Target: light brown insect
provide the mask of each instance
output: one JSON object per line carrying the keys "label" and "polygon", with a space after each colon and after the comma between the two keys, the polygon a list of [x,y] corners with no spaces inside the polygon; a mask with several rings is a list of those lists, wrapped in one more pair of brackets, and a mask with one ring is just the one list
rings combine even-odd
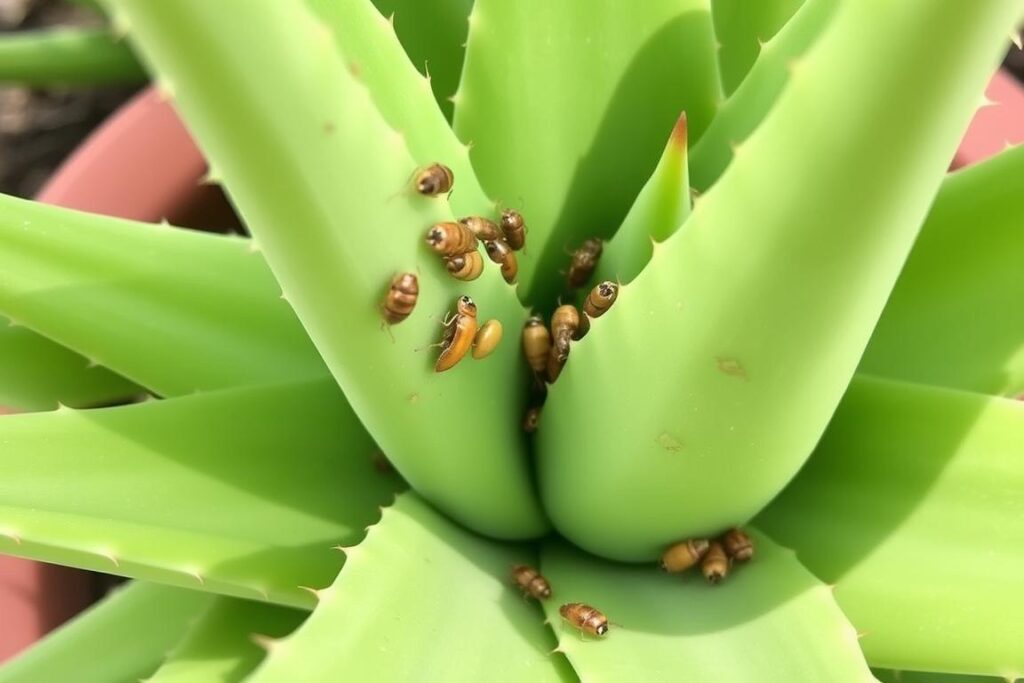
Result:
{"label": "light brown insect", "polygon": [[577,250],[573,252],[567,277],[567,283],[570,288],[577,288],[585,284],[592,275],[603,250],[603,246],[601,240],[594,238],[586,240]]}
{"label": "light brown insect", "polygon": [[420,169],[416,172],[414,182],[417,192],[426,196],[437,196],[444,193],[450,193],[454,183],[454,175],[451,169],[441,163],[435,163]]}
{"label": "light brown insect", "polygon": [[595,286],[588,294],[583,305],[583,310],[585,314],[591,318],[597,318],[604,314],[614,303],[617,297],[618,291],[618,285],[610,281],[604,281]]}
{"label": "light brown insect", "polygon": [[499,320],[493,319],[488,321],[480,327],[475,336],[472,351],[472,357],[475,359],[481,359],[486,357],[491,354],[501,341],[503,334],[503,328]]}
{"label": "light brown insect", "polygon": [[518,271],[518,266],[517,259],[514,252],[508,244],[502,240],[484,242],[485,249],[491,261],[500,264],[502,276],[507,283],[512,284],[516,282]]}
{"label": "light brown insect", "polygon": [[559,608],[559,612],[563,619],[576,628],[582,631],[598,637],[606,635],[609,627],[607,617],[594,607],[581,603],[566,603]]}
{"label": "light brown insect", "polygon": [[701,570],[705,578],[712,584],[716,584],[726,577],[729,571],[729,559],[721,543],[717,541],[712,541],[701,563]]}
{"label": "light brown insect", "polygon": [[477,329],[477,308],[471,297],[463,296],[458,299],[456,315],[445,321],[445,331],[442,343],[442,350],[436,362],[435,367],[435,372],[443,372],[455,366],[466,354],[473,342]]}
{"label": "light brown insect", "polygon": [[517,251],[522,249],[525,244],[525,237],[526,227],[522,215],[517,211],[510,209],[504,209],[501,214],[500,225],[507,242],[512,249]]}
{"label": "light brown insect", "polygon": [[459,219],[459,223],[464,225],[472,231],[480,240],[489,241],[503,239],[503,235],[498,225],[492,221],[483,217],[475,216],[472,216]]}
{"label": "light brown insect", "polygon": [[539,600],[548,598],[553,594],[549,583],[535,568],[525,565],[517,565],[512,568],[511,576],[514,583],[526,594]]}
{"label": "light brown insect", "polygon": [[428,230],[425,238],[427,243],[435,252],[447,257],[453,257],[477,250],[478,240],[470,229],[464,225],[454,222],[442,222],[434,225]]}
{"label": "light brown insect", "polygon": [[522,343],[525,356],[530,367],[539,376],[543,376],[547,363],[552,344],[551,335],[540,316],[533,316],[526,321],[522,335]]}
{"label": "light brown insect", "polygon": [[673,545],[666,549],[662,556],[660,564],[662,569],[669,573],[677,573],[682,572],[696,565],[703,559],[709,548],[709,541],[705,539],[689,539]]}
{"label": "light brown insect", "polygon": [[467,281],[471,281],[476,279],[482,274],[483,268],[483,260],[479,252],[474,250],[454,257],[446,257],[444,260],[446,268],[451,275],[458,280]]}
{"label": "light brown insect", "polygon": [[547,368],[548,381],[553,383],[559,376],[567,360],[570,349],[570,340],[577,339],[580,328],[580,317],[579,312],[573,305],[567,304],[558,307],[552,315],[551,326],[551,332],[553,339],[551,350],[548,357]]}
{"label": "light brown insect", "polygon": [[394,276],[391,281],[382,306],[382,311],[385,322],[391,325],[397,324],[405,320],[412,312],[417,302],[419,290],[417,275],[406,272]]}
{"label": "light brown insect", "polygon": [[737,528],[733,528],[722,536],[721,542],[728,556],[733,560],[740,562],[745,562],[750,560],[754,554],[754,548],[752,539],[744,532]]}
{"label": "light brown insect", "polygon": [[523,429],[525,433],[530,434],[534,433],[538,426],[541,412],[541,408],[535,406],[528,409],[523,420]]}

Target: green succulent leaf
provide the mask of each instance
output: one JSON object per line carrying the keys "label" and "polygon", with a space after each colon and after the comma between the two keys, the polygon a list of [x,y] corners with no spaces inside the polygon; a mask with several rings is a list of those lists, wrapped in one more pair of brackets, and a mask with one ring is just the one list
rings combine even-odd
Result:
{"label": "green succulent leaf", "polygon": [[23,327],[5,325],[0,320],[0,405],[27,411],[41,411],[55,409],[61,404],[77,408],[92,407],[125,400],[144,392],[142,388],[102,367],[92,365],[86,358]]}
{"label": "green succulent leaf", "polygon": [[216,681],[220,683],[235,683],[242,680],[252,672],[264,658],[266,652],[261,643],[286,636],[297,628],[307,616],[308,612],[235,598],[217,597],[191,627],[178,646],[156,673],[145,683],[194,683],[198,681]]}
{"label": "green succulent leaf", "polygon": [[375,4],[382,14],[390,17],[395,26],[395,31],[410,60],[421,73],[430,76],[431,85],[435,98],[450,121],[453,111],[453,104],[450,98],[455,93],[462,70],[468,27],[468,17],[472,8],[473,0],[434,0],[427,2],[420,0],[375,0]]}
{"label": "green succulent leaf", "polygon": [[878,669],[872,672],[881,683],[1006,683],[1006,679],[983,676],[965,675],[938,673],[885,670]]}
{"label": "green succulent leaf", "polygon": [[867,373],[915,382],[1011,396],[1024,393],[1024,277],[1020,276],[1024,255],[1024,230],[1020,229],[1024,209],[1024,146],[1018,146],[982,163],[953,174],[945,182],[884,311],[860,366]]}
{"label": "green succulent leaf", "polygon": [[551,652],[554,642],[538,608],[511,586],[507,575],[514,563],[535,560],[534,551],[514,545],[502,545],[480,538],[451,523],[411,493],[405,493],[387,510],[362,543],[347,550],[347,563],[332,586],[318,592],[319,603],[309,620],[292,636],[269,646],[270,654],[250,683],[305,680],[401,681],[418,680],[457,681],[575,681],[563,657]]}
{"label": "green succulent leaf", "polygon": [[372,468],[374,445],[328,379],[312,383],[229,390],[117,408],[4,416],[0,421],[5,446],[0,461],[0,552],[220,593],[302,607],[311,606],[314,597],[299,586],[328,584],[342,564],[342,555],[331,546],[356,542],[400,485],[394,477],[381,475]]}
{"label": "green succulent leaf", "polygon": [[461,139],[471,144],[472,161],[490,197],[522,210],[529,228],[526,251],[520,263],[521,295],[532,303],[558,292],[558,271],[568,261],[564,251],[589,237],[607,237],[620,224],[657,158],[680,112],[686,111],[691,138],[696,140],[711,120],[720,98],[708,0],[646,0],[641,3],[623,3],[616,0],[477,0],[472,11],[463,79],[456,97],[455,127]]}
{"label": "green succulent leaf", "polygon": [[[820,583],[792,555],[760,534],[755,536],[757,554],[748,566],[735,566],[721,586],[709,586],[696,570],[684,575],[667,575],[650,566],[629,566],[595,559],[562,542],[547,542],[541,554],[541,570],[552,585],[553,597],[543,604],[559,638],[559,650],[563,651],[583,681],[613,681],[617,683],[678,680],[692,681],[790,683],[794,681],[864,682],[873,680],[858,647],[856,633],[844,617],[827,586]],[[576,601],[598,607],[612,623],[606,637],[583,636],[559,616],[559,605]]]}
{"label": "green succulent leaf", "polygon": [[728,95],[736,90],[756,60],[764,43],[768,42],[791,18],[805,0],[759,0],[755,2],[748,0],[711,0],[715,34],[719,46],[718,55],[719,68],[724,92]]}
{"label": "green succulent leaf", "polygon": [[1024,612],[1024,526],[1019,522],[1024,514],[1024,402],[877,379],[858,378],[851,386],[813,458],[777,500],[757,518],[757,524],[776,539],[795,548],[801,560],[820,578],[836,584],[836,599],[863,636],[861,644],[872,666],[1018,677],[1024,670],[1024,622],[1011,616]]}
{"label": "green succulent leaf", "polygon": [[735,151],[762,122],[788,84],[794,67],[827,27],[840,4],[839,0],[805,0],[792,19],[772,38],[761,47],[757,59],[749,73],[737,90],[723,103],[705,134],[693,148],[690,163],[692,184],[700,192],[706,191],[721,175],[734,157]]}
{"label": "green succulent leaf", "polygon": [[690,214],[692,206],[688,176],[687,153],[687,126],[685,113],[676,123],[660,159],[651,176],[640,192],[615,235],[606,245],[598,265],[598,280],[609,280],[628,283],[644,268],[653,253],[655,240],[662,241],[674,232]]}
{"label": "green succulent leaf", "polygon": [[118,40],[107,29],[75,28],[71,29],[49,29],[29,32],[5,33],[0,39],[0,82],[16,83],[22,86],[42,87],[60,85],[96,85],[116,83],[142,83],[147,76],[126,43]]}
{"label": "green succulent leaf", "polygon": [[288,305],[280,299],[280,288],[259,254],[253,253],[247,240],[134,222],[80,212],[0,195],[0,313],[165,397],[246,384],[324,377],[328,371]]}
{"label": "green succulent leaf", "polygon": [[[485,361],[467,360],[446,374],[435,373],[429,346],[441,337],[442,319],[460,294],[474,297],[482,320],[498,319],[506,330],[518,330],[526,314],[495,268],[486,268],[482,278],[466,284],[452,279],[422,238],[431,223],[452,218],[445,201],[415,195],[410,182],[416,165],[401,135],[392,129],[337,51],[332,34],[304,5],[274,0],[154,3],[143,0],[109,0],[121,20],[176,95],[177,104],[230,193],[295,310],[358,415],[409,483],[442,509],[474,529],[503,538],[532,537],[547,529],[528,471],[523,439],[516,420],[522,405],[518,344],[505,342]],[[382,324],[379,304],[396,272],[418,272],[420,293],[415,314],[389,331]],[[449,438],[457,416],[472,416],[457,423],[460,447]],[[242,14],[246,31],[233,30]]]}
{"label": "green succulent leaf", "polygon": [[189,624],[212,602],[213,597],[206,593],[145,582],[134,582],[124,587],[117,589],[101,601],[44,638],[22,654],[0,667],[0,683],[42,683],[68,681],[79,683],[109,683],[113,681],[136,681],[154,672],[168,653],[188,630]]}
{"label": "green succulent leaf", "polygon": [[[925,0],[864,0],[842,6],[831,28],[805,60],[771,114],[718,184],[700,200],[686,227],[658,246],[648,267],[619,294],[618,301],[573,350],[566,369],[550,393],[539,435],[539,476],[548,513],[559,531],[584,548],[611,558],[636,561],[656,557],[667,543],[693,535],[713,533],[754,516],[786,485],[812,451],[849,382],[985,82],[998,61],[1001,38],[1022,13],[1017,0],[948,5]],[[581,491],[601,505],[580,505]]]}

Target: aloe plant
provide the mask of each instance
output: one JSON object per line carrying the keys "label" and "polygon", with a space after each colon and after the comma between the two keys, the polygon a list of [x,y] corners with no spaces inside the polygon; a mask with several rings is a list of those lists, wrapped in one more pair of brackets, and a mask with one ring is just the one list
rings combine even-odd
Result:
{"label": "aloe plant", "polygon": [[[75,38],[72,52],[96,55],[85,67],[59,68],[65,36],[0,39],[0,53],[24,60],[0,73],[30,82],[115,80],[137,73],[136,55],[191,129],[252,237],[221,236],[122,221],[0,196],[0,313],[17,326],[3,335],[4,401],[31,412],[0,420],[0,551],[136,579],[0,672],[0,682],[53,680],[87,661],[90,680],[325,680],[848,681],[901,680],[963,681],[954,674],[1015,678],[1024,673],[1024,496],[1024,320],[1017,312],[1024,293],[1024,148],[944,178],[947,165],[1022,8],[1017,0],[941,4],[927,0],[764,0],[754,12],[731,0],[440,0],[436,2],[356,0],[103,0],[112,33]],[[596,277],[621,281],[619,299],[579,342],[549,394],[535,440],[520,431],[531,383],[516,335],[529,315],[580,295],[565,290],[566,250],[593,236],[608,240]],[[491,268],[470,283],[454,280],[421,238],[433,222],[518,208],[530,226],[516,289]],[[749,523],[757,555],[719,586],[657,572],[654,561],[667,544]],[[432,369],[443,318],[463,293],[507,331],[495,354],[439,374]],[[420,295],[412,316],[386,330],[378,305],[393,274],[418,272]],[[558,617],[564,601],[598,605],[613,623],[606,638],[584,638]],[[409,188],[416,169],[439,161],[455,172],[451,196],[423,198]],[[552,583],[555,597],[536,605],[508,583],[515,563],[535,565]],[[97,656],[109,642],[134,656]],[[375,468],[382,452],[402,477]]]}

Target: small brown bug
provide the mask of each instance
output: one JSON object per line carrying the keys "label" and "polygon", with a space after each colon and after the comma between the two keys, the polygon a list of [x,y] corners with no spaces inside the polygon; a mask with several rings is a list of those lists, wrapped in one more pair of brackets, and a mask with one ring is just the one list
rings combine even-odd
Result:
{"label": "small brown bug", "polygon": [[453,257],[477,250],[478,240],[469,228],[459,223],[451,222],[443,222],[434,225],[427,231],[426,242],[432,249],[443,256]]}
{"label": "small brown bug", "polygon": [[416,171],[414,183],[417,191],[423,195],[432,197],[451,192],[454,182],[454,176],[452,170],[443,164],[435,163]]}
{"label": "small brown bug", "polygon": [[541,408],[537,407],[532,407],[527,410],[523,420],[523,429],[525,433],[530,434],[534,433],[538,426],[541,412]]}
{"label": "small brown bug", "polygon": [[526,594],[538,600],[549,598],[552,594],[551,588],[549,583],[535,568],[525,565],[517,565],[512,568],[511,576],[514,583]]}
{"label": "small brown bug", "polygon": [[566,603],[559,608],[559,612],[563,619],[579,630],[599,637],[607,634],[609,627],[607,617],[594,607],[581,603]]}
{"label": "small brown bug", "polygon": [[522,343],[525,356],[530,367],[538,375],[543,375],[545,370],[552,343],[550,332],[539,316],[533,316],[527,320],[522,332]]}
{"label": "small brown bug", "polygon": [[518,272],[518,263],[514,252],[508,244],[502,240],[484,242],[485,249],[491,261],[501,265],[501,272],[504,279],[508,284],[515,284]]}
{"label": "small brown bug", "polygon": [[709,541],[705,539],[689,539],[671,546],[663,553],[660,563],[661,568],[668,573],[677,573],[682,572],[698,564],[709,550]]}
{"label": "small brown bug", "polygon": [[522,216],[518,211],[507,209],[502,211],[500,225],[507,242],[512,249],[517,251],[522,249],[525,244],[525,224]]}
{"label": "small brown bug", "polygon": [[417,275],[408,272],[395,275],[390,283],[389,288],[382,305],[382,311],[385,322],[390,325],[398,324],[406,319],[412,312],[416,304],[419,292]]}
{"label": "small brown bug", "polygon": [[597,318],[604,314],[614,303],[617,297],[618,291],[618,285],[610,281],[604,281],[595,286],[588,294],[583,305],[583,310],[585,314],[591,318]]}
{"label": "small brown bug", "polygon": [[485,218],[477,216],[472,216],[459,219],[459,223],[466,226],[476,235],[478,239],[485,241],[491,241],[503,238],[503,234],[497,224]]}
{"label": "small brown bug", "polygon": [[483,268],[483,260],[478,251],[474,250],[454,257],[446,257],[444,260],[446,268],[451,275],[458,280],[467,281],[471,281],[476,279],[482,274]]}
{"label": "small brown bug", "polygon": [[728,556],[734,561],[743,562],[749,561],[754,556],[754,547],[751,538],[744,532],[737,528],[733,528],[722,536],[721,542]]}
{"label": "small brown bug", "polygon": [[603,246],[601,240],[594,238],[586,240],[577,250],[573,252],[567,277],[567,283],[570,288],[577,288],[585,284],[591,277],[603,250]]}
{"label": "small brown bug", "polygon": [[548,382],[553,382],[557,379],[569,355],[571,339],[577,339],[580,328],[580,317],[579,312],[573,305],[567,304],[558,307],[552,315],[551,328],[553,342],[547,363]]}
{"label": "small brown bug", "polygon": [[488,321],[480,327],[475,336],[472,351],[472,357],[475,359],[481,359],[486,357],[491,354],[500,342],[503,334],[503,329],[500,321],[493,319]]}
{"label": "small brown bug", "polygon": [[442,350],[436,362],[435,367],[435,372],[443,372],[453,367],[464,357],[471,346],[477,330],[477,312],[476,305],[470,297],[463,296],[458,299],[456,316],[445,321],[445,332],[442,344]]}
{"label": "small brown bug", "polygon": [[729,561],[723,546],[717,541],[712,541],[701,563],[701,570],[705,578],[712,584],[716,584],[726,577],[729,571]]}
{"label": "small brown bug", "polygon": [[547,381],[551,383],[555,382],[558,378],[567,360],[570,349],[569,336],[563,334],[562,336],[556,337],[553,344],[546,363]]}

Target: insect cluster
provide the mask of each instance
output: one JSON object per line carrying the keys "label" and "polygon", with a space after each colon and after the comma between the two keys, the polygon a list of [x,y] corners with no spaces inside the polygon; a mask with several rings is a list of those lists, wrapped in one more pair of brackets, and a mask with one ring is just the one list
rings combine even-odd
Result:
{"label": "insect cluster", "polygon": [[[599,637],[607,634],[609,626],[608,618],[594,607],[581,603],[567,603],[560,606],[559,612],[564,620],[582,632]],[[549,599],[552,595],[550,583],[534,568],[527,565],[517,565],[512,568],[511,576],[513,583],[520,588],[523,594],[539,600]]]}
{"label": "insect cluster", "polygon": [[710,541],[706,539],[689,539],[672,545],[664,551],[660,564],[662,569],[669,573],[681,573],[697,565],[708,582],[716,585],[727,576],[733,563],[743,563],[752,559],[754,552],[753,542],[747,534],[738,528],[733,528],[717,539]]}
{"label": "insect cluster", "polygon": [[[447,271],[457,280],[472,281],[481,275],[484,265],[478,246],[481,240],[490,260],[499,265],[503,278],[510,284],[515,283],[518,273],[518,264],[514,253],[525,245],[525,224],[520,213],[506,208],[500,216],[500,225],[484,217],[474,216],[461,219],[456,222],[444,222],[433,225],[426,233],[426,243],[442,257]],[[477,319],[477,306],[470,297],[463,296],[458,299],[455,314],[445,319],[441,350],[435,366],[437,373],[453,368],[472,348],[471,356],[475,359],[485,358],[499,345],[504,330],[499,320],[490,320],[480,326]],[[415,273],[404,272],[393,276],[381,307],[382,316],[386,325],[400,324],[413,312],[419,295],[419,282]],[[421,195],[434,197],[451,192],[454,185],[454,173],[445,165],[436,163],[416,171],[413,181],[414,189]]]}

